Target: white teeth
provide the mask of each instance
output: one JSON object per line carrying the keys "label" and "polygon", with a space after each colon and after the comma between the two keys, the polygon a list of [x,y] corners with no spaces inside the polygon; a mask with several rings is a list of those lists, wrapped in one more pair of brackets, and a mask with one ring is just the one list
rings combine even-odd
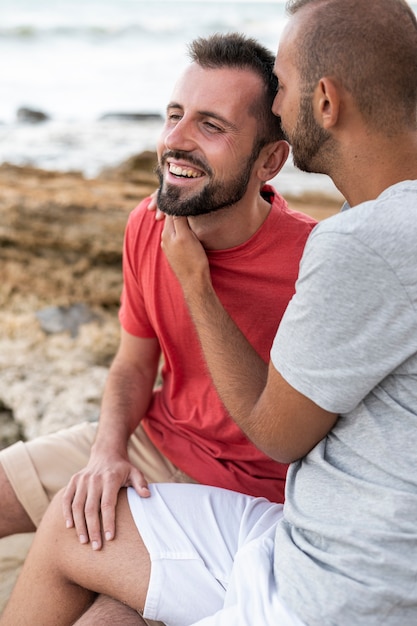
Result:
{"label": "white teeth", "polygon": [[189,169],[184,169],[179,166],[177,166],[173,164],[169,164],[169,171],[174,174],[178,176],[181,176],[191,178],[196,178],[200,176],[201,174],[193,170]]}

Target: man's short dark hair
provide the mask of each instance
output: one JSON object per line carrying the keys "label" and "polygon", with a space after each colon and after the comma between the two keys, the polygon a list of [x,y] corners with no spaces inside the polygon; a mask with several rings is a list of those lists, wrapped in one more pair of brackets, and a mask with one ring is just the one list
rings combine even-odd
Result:
{"label": "man's short dark hair", "polygon": [[203,68],[211,69],[230,68],[249,69],[260,77],[264,85],[264,92],[254,104],[254,109],[250,112],[258,119],[259,125],[258,138],[259,146],[265,145],[270,142],[284,139],[279,118],[272,113],[272,106],[277,90],[277,80],[273,72],[275,57],[268,49],[254,39],[239,33],[230,33],[228,34],[215,34],[209,37],[196,39],[188,46],[189,58]]}

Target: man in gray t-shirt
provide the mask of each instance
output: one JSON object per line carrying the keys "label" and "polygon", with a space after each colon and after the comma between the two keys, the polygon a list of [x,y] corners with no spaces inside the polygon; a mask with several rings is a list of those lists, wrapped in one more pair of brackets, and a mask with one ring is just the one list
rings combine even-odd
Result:
{"label": "man in gray t-shirt", "polygon": [[[281,597],[309,624],[413,624],[417,618],[417,587],[410,576],[417,560],[417,474],[414,470],[417,438],[417,224],[417,181],[407,181],[388,188],[374,201],[364,203],[320,224],[311,236],[304,252],[296,294],[289,306],[271,352],[271,362],[290,385],[322,407],[340,415],[334,427],[307,456],[292,464],[287,477],[287,496],[284,522],[277,527],[275,570]],[[394,604],[399,607],[391,623],[388,616]],[[289,561],[291,565],[291,579],[282,564]]]}

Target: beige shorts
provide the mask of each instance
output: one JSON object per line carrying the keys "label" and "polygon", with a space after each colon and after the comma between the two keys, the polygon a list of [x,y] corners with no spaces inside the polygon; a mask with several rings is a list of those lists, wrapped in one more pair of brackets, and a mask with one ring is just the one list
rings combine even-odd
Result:
{"label": "beige shorts", "polygon": [[[34,523],[37,527],[52,497],[67,484],[72,475],[87,465],[98,424],[85,422],[68,429],[34,439],[28,442],[19,442],[5,449],[0,452],[0,461],[19,501]],[[140,425],[130,439],[128,450],[132,463],[142,471],[149,482],[195,482],[165,458],[149,439]]]}

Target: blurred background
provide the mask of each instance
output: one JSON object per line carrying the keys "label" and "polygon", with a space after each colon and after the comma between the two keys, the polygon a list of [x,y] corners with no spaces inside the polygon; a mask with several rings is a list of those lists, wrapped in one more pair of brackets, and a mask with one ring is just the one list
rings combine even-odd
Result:
{"label": "blurred background", "polygon": [[[1,87],[0,110],[0,161],[62,171],[79,170],[89,177],[95,176],[106,166],[114,166],[130,156],[154,147],[162,122],[165,107],[175,80],[187,62],[186,46],[193,38],[217,32],[239,31],[256,38],[275,53],[280,33],[285,23],[285,2],[278,0],[262,0],[35,0],[2,0],[0,7],[0,65]],[[331,193],[334,185],[325,177],[298,173],[289,163],[280,175],[279,188],[284,193],[298,194],[306,190]]]}

